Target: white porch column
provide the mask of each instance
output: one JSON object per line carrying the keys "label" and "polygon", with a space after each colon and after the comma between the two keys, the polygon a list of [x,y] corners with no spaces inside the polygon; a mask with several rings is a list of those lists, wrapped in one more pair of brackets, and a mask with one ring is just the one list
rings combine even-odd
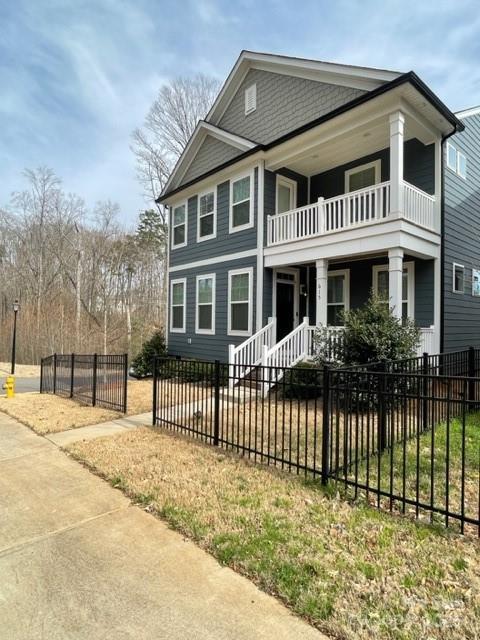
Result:
{"label": "white porch column", "polygon": [[389,303],[395,318],[402,320],[402,291],[403,269],[403,250],[399,248],[393,248],[388,251],[389,265]]}
{"label": "white porch column", "polygon": [[328,259],[320,259],[316,261],[316,326],[322,325],[327,326],[327,303],[328,281]]}
{"label": "white porch column", "polygon": [[404,125],[405,119],[401,110],[390,114],[390,214],[399,214],[403,213],[403,202],[404,198],[403,181],[404,153]]}
{"label": "white porch column", "polygon": [[442,146],[440,140],[437,139],[435,143],[434,171],[435,173],[434,191],[435,201],[434,209],[435,215],[434,228],[437,233],[441,233],[441,204],[442,182]]}

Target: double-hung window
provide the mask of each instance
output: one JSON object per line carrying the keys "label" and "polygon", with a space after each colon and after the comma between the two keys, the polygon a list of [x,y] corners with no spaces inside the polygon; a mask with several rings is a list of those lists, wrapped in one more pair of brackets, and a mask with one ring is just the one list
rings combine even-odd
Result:
{"label": "double-hung window", "polygon": [[[414,262],[408,262],[404,264],[402,279],[402,319],[414,318]],[[373,266],[373,289],[375,294],[391,307],[389,291],[389,273],[388,266],[384,265]]]}
{"label": "double-hung window", "polygon": [[231,181],[230,186],[230,212],[229,231],[234,232],[249,228],[253,226],[253,175],[250,173]]}
{"label": "double-hung window", "polygon": [[380,183],[381,177],[381,160],[377,160],[370,163],[360,165],[346,171],[345,172],[345,193],[348,193]]}
{"label": "double-hung window", "polygon": [[343,313],[349,309],[349,270],[341,270],[328,272],[327,310],[327,324],[331,326],[344,326]]}
{"label": "double-hung window", "polygon": [[464,266],[456,263],[453,263],[453,293],[459,293],[464,294],[465,284],[465,270]]}
{"label": "double-hung window", "polygon": [[252,327],[252,292],[253,270],[251,268],[229,271],[228,278],[228,331],[229,335],[251,335]]}
{"label": "double-hung window", "polygon": [[173,207],[172,220],[172,249],[180,247],[186,246],[187,242],[187,204],[183,202],[183,204]]}
{"label": "double-hung window", "polygon": [[467,159],[464,153],[460,152],[454,145],[449,142],[447,144],[447,167],[461,177],[465,179],[467,178]]}
{"label": "double-hung window", "polygon": [[198,201],[197,241],[201,241],[213,238],[216,236],[216,197],[215,190],[212,190],[200,195]]}
{"label": "double-hung window", "polygon": [[215,274],[197,276],[196,281],[196,333],[207,334],[215,334]]}
{"label": "double-hung window", "polygon": [[170,316],[170,331],[174,333],[185,333],[186,315],[186,278],[171,280],[170,301],[171,299]]}

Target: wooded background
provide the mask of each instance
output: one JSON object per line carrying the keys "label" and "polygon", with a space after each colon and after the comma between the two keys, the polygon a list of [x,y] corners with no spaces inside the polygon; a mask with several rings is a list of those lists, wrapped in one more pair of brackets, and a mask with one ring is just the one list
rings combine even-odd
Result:
{"label": "wooded background", "polygon": [[[39,363],[41,357],[54,353],[128,353],[133,357],[156,329],[164,331],[166,316],[166,270],[168,211],[156,202],[174,165],[194,130],[197,123],[208,111],[219,89],[219,82],[200,74],[192,78],[178,78],[162,86],[141,127],[133,131],[130,147],[135,156],[138,182],[144,194],[146,207],[130,230],[119,220],[119,206],[111,201],[100,202],[89,210],[81,197],[64,191],[59,177],[49,168],[28,169],[24,171],[25,189],[13,194],[9,203],[0,203],[0,361],[9,361],[11,356],[14,299],[20,302],[17,324],[17,363]],[[125,152],[129,153],[127,140]]]}

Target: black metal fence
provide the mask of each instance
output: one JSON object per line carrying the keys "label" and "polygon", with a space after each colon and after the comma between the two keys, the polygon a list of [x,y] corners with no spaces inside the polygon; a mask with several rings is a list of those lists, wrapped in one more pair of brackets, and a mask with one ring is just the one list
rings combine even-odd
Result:
{"label": "black metal fence", "polygon": [[[324,484],[334,481],[343,485],[346,495],[355,498],[363,497],[369,504],[465,530],[474,528],[480,536],[480,378],[455,375],[439,375],[435,358],[429,357],[429,372],[413,370],[412,362],[404,372],[384,364],[379,370],[314,368],[253,367],[246,379],[234,365],[213,362],[160,358],[155,359],[153,421],[156,425],[184,433],[210,444],[232,450],[258,462],[321,479]],[[448,357],[449,366],[455,369],[472,357],[467,354],[464,360],[459,356]],[[421,369],[428,363],[422,358]],[[479,359],[476,349],[474,354],[477,364]]]}
{"label": "black metal fence", "polygon": [[42,359],[41,364],[40,393],[50,393],[76,400],[83,404],[102,407],[126,413],[127,407],[128,354],[113,355],[87,354],[71,354],[54,354]]}

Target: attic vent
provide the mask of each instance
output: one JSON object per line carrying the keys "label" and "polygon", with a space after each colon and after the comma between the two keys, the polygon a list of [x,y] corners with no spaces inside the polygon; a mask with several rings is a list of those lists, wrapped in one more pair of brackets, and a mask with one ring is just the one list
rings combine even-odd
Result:
{"label": "attic vent", "polygon": [[252,112],[256,110],[256,84],[253,84],[245,90],[245,116]]}

